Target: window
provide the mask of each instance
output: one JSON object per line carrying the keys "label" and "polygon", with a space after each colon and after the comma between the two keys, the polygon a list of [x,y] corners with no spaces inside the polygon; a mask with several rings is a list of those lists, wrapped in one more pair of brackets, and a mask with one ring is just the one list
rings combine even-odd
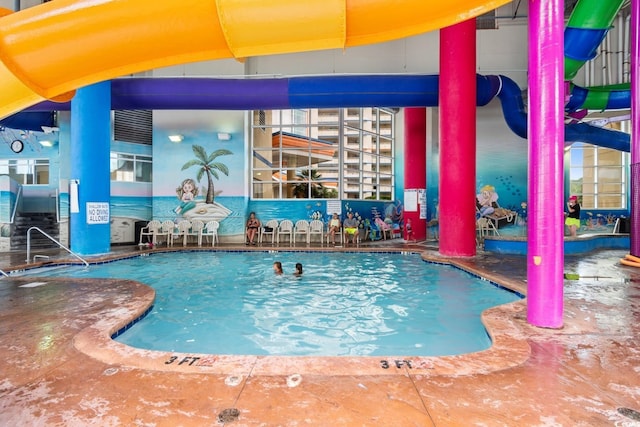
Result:
{"label": "window", "polygon": [[110,157],[110,176],[112,181],[135,182],[152,182],[152,158],[149,156],[111,152]]}
{"label": "window", "polygon": [[361,199],[390,200],[393,193],[394,180],[393,173],[394,114],[390,111],[377,108],[348,108],[344,109],[308,109],[261,111],[254,111],[252,139],[252,198]]}
{"label": "window", "polygon": [[8,175],[20,184],[24,185],[43,184],[49,184],[49,160],[45,159],[21,159],[17,160],[0,160],[0,175]]}
{"label": "window", "polygon": [[570,193],[578,195],[583,209],[626,209],[627,189],[626,165],[628,160],[628,155],[620,151],[581,143],[574,143],[570,149]]}

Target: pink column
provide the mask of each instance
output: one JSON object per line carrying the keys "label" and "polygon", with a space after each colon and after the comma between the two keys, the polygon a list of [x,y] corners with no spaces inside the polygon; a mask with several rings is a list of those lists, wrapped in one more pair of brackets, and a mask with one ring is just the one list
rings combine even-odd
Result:
{"label": "pink column", "polygon": [[440,30],[439,124],[440,132],[439,231],[439,250],[442,255],[451,256],[472,256],[476,255],[475,232],[475,193],[476,157],[476,20],[472,19]]}
{"label": "pink column", "polygon": [[640,256],[640,181],[640,131],[640,32],[637,27],[640,26],[640,0],[632,0],[631,7],[631,48],[630,67],[631,89],[631,177],[630,192],[631,196],[630,217],[630,253],[635,256]]}
{"label": "pink column", "polygon": [[[426,108],[405,108],[404,113],[404,185],[405,189],[426,189]],[[422,240],[426,239],[426,218],[421,220],[419,211],[415,212],[409,212],[405,210],[404,215],[405,224],[410,218],[412,227],[413,234],[412,238],[418,240]]]}
{"label": "pink column", "polygon": [[554,328],[560,328],[563,324],[564,209],[563,169],[564,125],[563,119],[564,107],[564,81],[563,22],[564,3],[560,0],[529,0],[529,120],[528,127],[529,167],[527,275],[528,279],[527,312],[528,321],[535,326]]}

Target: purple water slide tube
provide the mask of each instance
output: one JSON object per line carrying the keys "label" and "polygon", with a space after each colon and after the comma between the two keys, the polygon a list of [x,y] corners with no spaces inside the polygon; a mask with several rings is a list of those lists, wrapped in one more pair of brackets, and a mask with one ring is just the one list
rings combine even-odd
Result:
{"label": "purple water slide tube", "polygon": [[[347,76],[302,77],[259,79],[178,78],[125,78],[112,81],[112,109],[201,110],[229,110],[362,107],[433,107],[438,105],[438,75],[351,75]],[[477,75],[477,105],[484,106],[497,96],[501,103],[504,117],[510,129],[523,138],[527,138],[527,119],[520,88],[514,81],[504,76],[487,76]],[[612,131],[580,123],[566,125],[566,142],[580,141],[629,152],[629,135],[623,132]],[[57,103],[46,101],[5,119],[0,123],[36,112],[64,111],[70,108],[70,103]],[[41,117],[34,116],[32,124],[23,117],[20,130],[41,130]]]}

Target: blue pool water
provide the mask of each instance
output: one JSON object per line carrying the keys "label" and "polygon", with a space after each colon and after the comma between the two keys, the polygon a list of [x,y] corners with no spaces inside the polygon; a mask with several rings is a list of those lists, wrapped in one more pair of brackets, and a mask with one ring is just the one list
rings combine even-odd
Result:
{"label": "blue pool water", "polygon": [[[137,280],[153,287],[157,293],[154,306],[148,315],[115,340],[136,347],[156,350],[210,354],[352,356],[380,355],[433,356],[460,354],[486,349],[492,344],[480,320],[481,312],[490,307],[517,300],[520,296],[450,266],[426,263],[417,255],[345,253],[281,252],[195,252],[160,253],[93,266],[52,270],[49,275],[99,278],[114,277]],[[285,275],[275,276],[271,265],[277,260],[283,263]],[[292,275],[296,261],[304,264],[304,274],[301,278]]]}

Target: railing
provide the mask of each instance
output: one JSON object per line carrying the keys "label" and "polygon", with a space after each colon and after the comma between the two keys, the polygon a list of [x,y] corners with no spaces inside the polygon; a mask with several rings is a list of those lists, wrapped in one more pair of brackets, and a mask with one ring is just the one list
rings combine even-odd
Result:
{"label": "railing", "polygon": [[[81,261],[88,267],[89,263],[77,254],[62,244],[54,238],[39,228],[37,227],[30,227],[27,232],[27,257],[26,262],[30,262],[31,231],[36,230],[56,244],[61,248],[65,250],[70,254],[77,258]],[[37,257],[43,257],[36,254],[34,257],[34,263]]]}
{"label": "railing", "polygon": [[56,218],[56,222],[59,223],[60,223],[60,218],[59,199],[59,191],[56,187],[55,194],[55,204]]}
{"label": "railing", "polygon": [[20,198],[22,193],[23,187],[21,186],[19,186],[18,192],[16,198],[15,205],[14,203],[13,209],[10,220],[11,225],[12,224],[14,223],[14,219],[20,202]]}

